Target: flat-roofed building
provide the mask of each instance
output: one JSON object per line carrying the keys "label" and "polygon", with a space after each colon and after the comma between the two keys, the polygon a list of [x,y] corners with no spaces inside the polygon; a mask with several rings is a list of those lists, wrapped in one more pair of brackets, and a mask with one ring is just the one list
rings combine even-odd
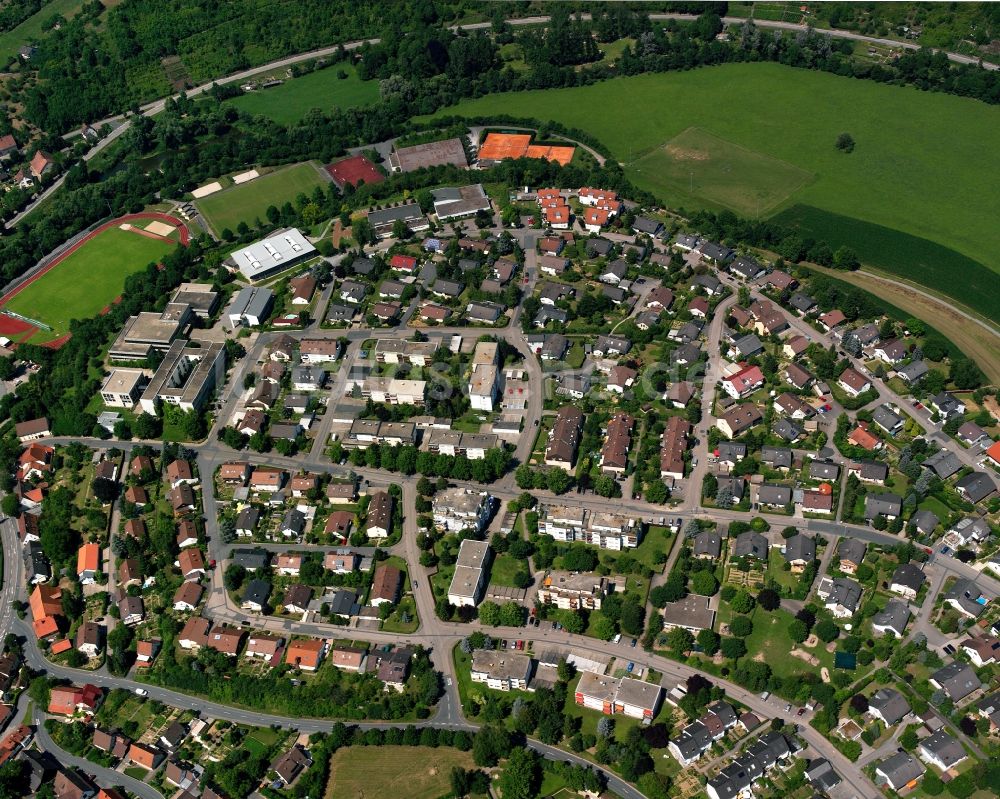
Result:
{"label": "flat-roofed building", "polygon": [[586,519],[586,512],[583,508],[559,505],[546,505],[541,510],[539,525],[539,530],[542,534],[551,535],[556,541],[569,542],[575,541],[582,533]]}
{"label": "flat-roofed building", "polygon": [[225,353],[223,343],[204,342],[194,347],[192,342],[178,340],[172,344],[139,401],[143,411],[152,414],[156,413],[157,402],[175,405],[186,411],[201,409],[216,386],[218,377],[224,375]]}
{"label": "flat-roofed building", "polygon": [[527,690],[533,669],[533,662],[531,657],[513,652],[480,649],[473,652],[471,671],[472,682],[484,683],[491,689],[505,691],[514,690]]}
{"label": "flat-roofed building", "polygon": [[190,306],[184,303],[168,303],[162,312],[142,312],[128,319],[109,351],[109,359],[113,361],[132,361],[145,360],[152,351],[167,351],[174,341],[184,330],[190,322],[192,314]]}
{"label": "flat-roofed building", "polygon": [[492,210],[492,204],[481,183],[456,187],[446,187],[432,190],[434,201],[434,212],[440,222],[444,222],[473,216],[479,212]]}
{"label": "flat-roofed building", "polygon": [[289,228],[275,232],[266,238],[233,252],[229,259],[235,268],[249,281],[257,281],[276,274],[317,255],[316,249],[297,228]]}
{"label": "flat-roofed building", "polygon": [[476,364],[473,368],[469,382],[469,394],[471,407],[476,410],[493,411],[499,396],[499,370],[495,364]]}
{"label": "flat-roofed building", "polygon": [[265,322],[273,309],[274,301],[274,295],[268,288],[252,287],[243,287],[235,296],[226,313],[230,326],[235,329],[242,326],[251,327],[259,326]]}
{"label": "flat-roofed building", "polygon": [[375,360],[380,363],[388,363],[392,364],[407,363],[412,365],[425,366],[430,364],[437,349],[437,345],[430,341],[414,341],[406,339],[380,339],[376,344],[374,352]]}
{"label": "flat-roofed building", "polygon": [[410,202],[404,204],[369,212],[368,219],[374,231],[378,237],[383,239],[391,237],[393,227],[397,221],[402,221],[411,232],[420,232],[429,229],[429,222],[416,202]]}
{"label": "flat-roofed building", "polygon": [[193,314],[203,319],[209,319],[216,309],[219,301],[219,292],[213,290],[210,283],[185,282],[178,286],[171,298],[171,303],[185,304],[189,305]]}
{"label": "flat-roofed building", "polygon": [[600,610],[604,597],[608,594],[609,582],[606,577],[590,573],[573,573],[565,571],[550,571],[544,577],[537,595],[538,601],[544,604],[554,605],[560,609],[575,610],[581,609]]}
{"label": "flat-roofed building", "polygon": [[149,381],[149,373],[140,369],[115,368],[105,379],[101,388],[101,397],[104,404],[113,407],[119,407],[132,410],[141,396],[144,388]]}
{"label": "flat-roofed building", "polygon": [[484,529],[493,509],[493,498],[486,492],[477,492],[467,488],[447,488],[435,494],[432,505],[433,509],[433,520],[436,527],[445,531],[473,530],[478,534]]}
{"label": "flat-roofed building", "polygon": [[491,550],[487,542],[473,539],[465,539],[461,543],[454,573],[448,592],[448,602],[457,607],[478,605],[485,585],[485,573],[491,557]]}
{"label": "flat-roofed building", "polygon": [[409,380],[384,377],[368,377],[361,383],[361,394],[366,399],[370,398],[373,402],[393,405],[423,405],[426,386],[426,382],[421,380]]}

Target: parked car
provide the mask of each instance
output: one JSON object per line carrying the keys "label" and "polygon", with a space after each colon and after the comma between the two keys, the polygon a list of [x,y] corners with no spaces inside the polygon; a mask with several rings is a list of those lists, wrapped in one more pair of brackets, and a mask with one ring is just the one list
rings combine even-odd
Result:
{"label": "parked car", "polygon": [[635,664],[633,662],[629,662],[626,669],[627,673],[631,674],[635,668]]}
{"label": "parked car", "polygon": [[144,697],[148,696],[148,692],[146,689],[140,688],[135,688],[134,691],[136,695]]}

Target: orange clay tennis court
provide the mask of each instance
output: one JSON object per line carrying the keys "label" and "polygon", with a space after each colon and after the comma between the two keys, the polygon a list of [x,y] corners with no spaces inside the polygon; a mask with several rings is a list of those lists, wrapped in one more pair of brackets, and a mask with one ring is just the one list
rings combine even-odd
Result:
{"label": "orange clay tennis court", "polygon": [[531,145],[531,134],[508,134],[491,132],[487,136],[479,151],[478,158],[482,161],[500,161],[508,158],[515,159],[524,157],[545,159],[565,165],[571,162],[575,148],[570,146]]}

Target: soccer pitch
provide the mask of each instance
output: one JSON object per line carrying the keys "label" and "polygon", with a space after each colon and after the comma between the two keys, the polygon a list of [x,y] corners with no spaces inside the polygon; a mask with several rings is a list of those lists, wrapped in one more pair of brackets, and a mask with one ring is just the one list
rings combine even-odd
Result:
{"label": "soccer pitch", "polygon": [[44,330],[38,338],[53,338],[69,331],[70,320],[89,318],[99,313],[121,294],[127,277],[158,261],[177,246],[177,242],[151,238],[137,232],[111,227],[100,232],[23,289],[4,304],[4,308],[52,327],[52,335]]}
{"label": "soccer pitch", "polygon": [[215,232],[220,235],[225,228],[235,231],[241,221],[253,226],[257,219],[266,220],[266,209],[272,205],[279,208],[286,202],[293,203],[299,194],[311,195],[316,186],[326,187],[329,181],[324,178],[312,162],[305,162],[276,170],[244,184],[233,186],[199,200],[194,203]]}

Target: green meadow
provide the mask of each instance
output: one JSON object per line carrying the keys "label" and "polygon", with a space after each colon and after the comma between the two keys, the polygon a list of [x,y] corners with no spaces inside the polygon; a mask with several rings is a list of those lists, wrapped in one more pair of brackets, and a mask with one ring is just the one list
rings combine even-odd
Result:
{"label": "green meadow", "polygon": [[[281,85],[266,89],[260,89],[226,101],[242,111],[267,117],[282,125],[292,124],[302,119],[313,107],[327,112],[335,107],[346,108],[368,105],[378,100],[378,82],[374,80],[364,81],[359,78],[353,65],[339,63],[305,75],[287,80]],[[346,72],[347,78],[337,77],[340,72]]]}
{"label": "green meadow", "polygon": [[[868,226],[853,244],[864,260],[948,294],[964,293],[963,301],[993,316],[1000,304],[994,273],[1000,271],[1000,225],[996,224],[996,175],[1000,173],[1000,109],[974,100],[764,63],[736,64],[615,79],[583,87],[493,95],[469,100],[438,112],[442,115],[486,116],[503,113],[554,121],[590,132],[613,152],[635,184],[660,196],[669,206],[688,210],[734,208],[747,215],[771,216],[795,207],[795,213],[781,219],[825,235],[848,219]],[[943,261],[939,249],[921,260],[926,263],[914,270],[911,256],[922,239],[951,252]],[[841,132],[849,132],[857,142],[853,154],[837,150],[834,143]],[[989,293],[963,291],[960,284],[971,280]]]}

